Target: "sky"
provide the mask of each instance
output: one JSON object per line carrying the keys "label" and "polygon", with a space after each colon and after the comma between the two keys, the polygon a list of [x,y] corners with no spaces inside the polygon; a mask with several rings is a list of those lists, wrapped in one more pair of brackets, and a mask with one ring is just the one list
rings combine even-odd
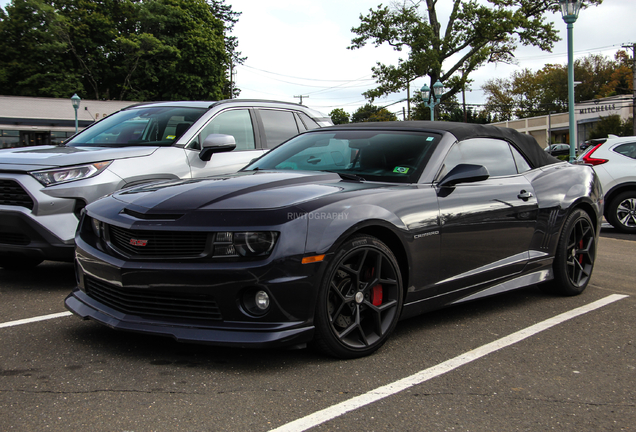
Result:
{"label": "sky", "polygon": [[[368,102],[362,95],[364,91],[376,87],[371,68],[377,63],[396,64],[400,57],[407,59],[405,52],[399,53],[386,45],[376,48],[372,44],[356,50],[347,49],[355,35],[350,28],[360,25],[360,14],[367,15],[370,9],[375,9],[382,0],[226,0],[233,10],[242,13],[232,34],[239,39],[239,50],[247,59],[244,64],[237,67],[236,84],[241,90],[240,97],[273,99],[300,102],[298,96],[303,95],[303,104],[327,114],[336,107],[351,113]],[[636,42],[636,27],[633,20],[636,15],[636,0],[604,0],[603,5],[582,10],[574,27],[574,59],[591,54],[600,54],[612,58],[622,45]],[[550,14],[549,19],[554,22],[562,40],[556,43],[551,54],[538,48],[520,46],[515,55],[517,59],[517,65],[497,64],[483,67],[470,76],[474,80],[471,91],[466,92],[466,103],[479,105],[486,101],[480,86],[487,80],[496,77],[508,78],[516,70],[527,68],[538,71],[546,64],[567,64],[567,42],[566,25],[559,14]],[[406,92],[374,100],[374,105],[385,106],[401,118],[403,103],[394,103],[406,98]],[[439,0],[438,5],[438,19],[444,25],[448,18],[450,0]],[[422,78],[412,83],[416,90],[429,83]]]}
{"label": "sky", "polygon": [[[240,52],[247,58],[244,64],[237,67],[235,77],[236,86],[241,89],[240,98],[270,99],[300,103],[300,95],[304,105],[327,114],[337,107],[351,113],[368,102],[361,93],[376,86],[371,69],[376,63],[397,64],[398,59],[407,57],[405,52],[400,53],[385,45],[376,48],[371,44],[361,49],[348,50],[354,35],[350,28],[360,25],[360,15],[367,15],[370,9],[375,9],[383,0],[226,0],[225,3],[241,14],[232,34],[238,38]],[[579,58],[591,54],[600,54],[612,58],[622,45],[636,43],[636,27],[633,20],[636,15],[636,0],[605,0],[601,5],[582,10],[574,27],[574,57]],[[567,64],[566,26],[560,14],[548,15],[563,39],[555,44],[552,53],[544,52],[535,47],[519,47],[515,54],[518,63],[513,65],[501,64],[484,66],[470,76],[474,81],[466,95],[466,103],[478,106],[486,101],[481,87],[489,78],[509,78],[513,71],[528,68],[534,71],[541,69],[545,64]],[[406,91],[375,100],[373,105],[384,106],[401,117]],[[451,0],[438,0],[438,17],[443,26],[447,20]],[[421,78],[412,83],[415,89],[432,84]],[[0,0],[0,6],[4,7],[10,1]],[[390,4],[392,0],[384,0],[384,4]]]}

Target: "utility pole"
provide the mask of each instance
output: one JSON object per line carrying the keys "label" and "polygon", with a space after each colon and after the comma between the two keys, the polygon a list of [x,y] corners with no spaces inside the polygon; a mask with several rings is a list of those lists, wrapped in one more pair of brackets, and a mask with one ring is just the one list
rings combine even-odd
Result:
{"label": "utility pole", "polygon": [[233,99],[234,84],[234,77],[233,62],[234,61],[230,60],[230,93],[229,98],[232,99]]}
{"label": "utility pole", "polygon": [[305,98],[309,98],[309,96],[307,95],[297,95],[293,97],[296,98],[300,98],[300,100],[299,104],[302,105],[303,103],[303,97]]}
{"label": "utility pole", "polygon": [[632,107],[633,129],[633,135],[636,135],[636,42],[631,45],[624,45],[621,47],[632,50],[633,74],[633,94]]}

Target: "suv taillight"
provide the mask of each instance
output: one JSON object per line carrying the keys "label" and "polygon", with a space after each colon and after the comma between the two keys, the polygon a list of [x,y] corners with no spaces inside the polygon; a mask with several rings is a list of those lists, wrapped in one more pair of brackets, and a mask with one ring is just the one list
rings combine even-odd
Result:
{"label": "suv taillight", "polygon": [[596,165],[600,165],[605,163],[609,161],[607,159],[595,158],[592,157],[593,153],[604,143],[599,143],[592,149],[585,154],[582,158],[583,162],[594,166]]}

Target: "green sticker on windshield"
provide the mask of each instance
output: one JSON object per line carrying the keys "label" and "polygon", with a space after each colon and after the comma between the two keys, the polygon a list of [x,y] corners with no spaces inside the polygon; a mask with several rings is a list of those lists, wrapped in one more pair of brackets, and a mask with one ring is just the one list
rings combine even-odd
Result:
{"label": "green sticker on windshield", "polygon": [[393,171],[395,173],[403,174],[407,174],[409,170],[409,168],[407,167],[401,167],[397,166],[399,167],[395,167]]}

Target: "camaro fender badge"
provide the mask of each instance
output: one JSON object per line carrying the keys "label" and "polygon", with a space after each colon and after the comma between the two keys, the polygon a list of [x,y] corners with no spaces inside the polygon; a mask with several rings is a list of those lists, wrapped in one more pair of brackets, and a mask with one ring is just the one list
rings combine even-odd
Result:
{"label": "camaro fender badge", "polygon": [[148,240],[130,239],[130,241],[129,243],[134,246],[138,246],[142,247],[147,245],[148,241]]}
{"label": "camaro fender badge", "polygon": [[425,233],[414,235],[413,239],[418,239],[435,235],[439,235],[439,231],[437,230],[435,231],[433,231]]}

